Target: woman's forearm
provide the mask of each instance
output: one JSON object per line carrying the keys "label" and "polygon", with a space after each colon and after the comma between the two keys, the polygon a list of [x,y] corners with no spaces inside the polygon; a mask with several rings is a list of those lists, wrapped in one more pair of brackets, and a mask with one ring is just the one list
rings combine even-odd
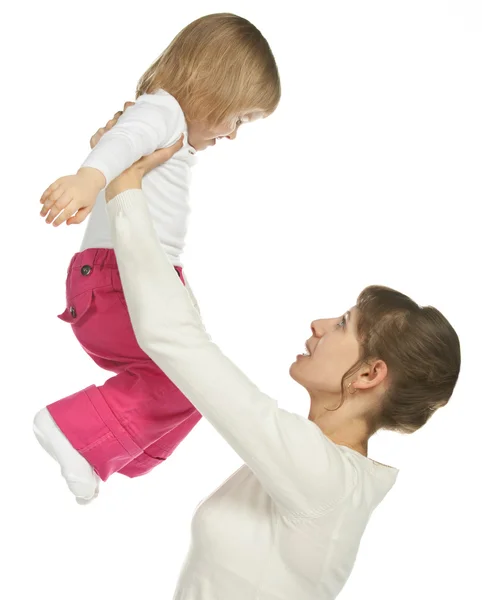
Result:
{"label": "woman's forearm", "polygon": [[108,185],[105,191],[105,198],[106,202],[109,202],[117,196],[129,190],[138,190],[142,188],[142,173],[140,169],[136,170],[134,165],[133,167],[116,178]]}
{"label": "woman's forearm", "polygon": [[123,190],[108,206],[115,251],[134,332],[142,349],[210,422],[248,465],[274,500],[290,513],[320,514],[346,493],[345,485],[353,480],[351,472],[346,478],[339,478],[340,469],[349,468],[335,445],[324,436],[315,424],[299,416],[279,409],[275,400],[260,391],[221,351],[211,340],[204,328],[200,317],[156,236],[144,194],[138,187],[129,191],[124,189],[129,180],[120,181],[110,191]]}

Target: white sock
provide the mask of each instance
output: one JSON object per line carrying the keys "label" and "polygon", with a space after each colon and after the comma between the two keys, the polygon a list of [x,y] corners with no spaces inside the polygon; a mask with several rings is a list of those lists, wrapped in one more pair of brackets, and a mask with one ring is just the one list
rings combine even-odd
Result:
{"label": "white sock", "polygon": [[79,504],[87,504],[98,496],[100,479],[94,471],[92,467],[72,445],[54,421],[48,410],[44,408],[35,416],[33,428],[38,441],[43,447],[61,467],[61,473],[71,491],[75,496]]}

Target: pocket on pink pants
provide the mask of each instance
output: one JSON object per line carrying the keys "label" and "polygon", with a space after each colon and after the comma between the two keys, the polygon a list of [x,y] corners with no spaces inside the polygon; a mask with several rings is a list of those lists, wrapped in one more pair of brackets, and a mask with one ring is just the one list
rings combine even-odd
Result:
{"label": "pocket on pink pants", "polygon": [[89,290],[80,294],[70,301],[70,305],[65,310],[62,314],[58,315],[59,319],[72,325],[78,324],[85,315],[86,315],[92,304],[93,294],[93,290]]}

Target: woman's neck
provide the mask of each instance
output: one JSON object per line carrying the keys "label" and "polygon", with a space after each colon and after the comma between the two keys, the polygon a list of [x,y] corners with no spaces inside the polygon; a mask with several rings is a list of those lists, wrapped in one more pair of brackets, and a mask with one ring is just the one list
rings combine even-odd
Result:
{"label": "woman's neck", "polygon": [[324,406],[312,401],[309,417],[307,417],[321,429],[325,436],[338,445],[349,447],[354,450],[365,456],[368,456],[368,442],[371,436],[368,424],[361,416],[350,415],[348,407],[344,405],[340,406],[337,410],[327,410]]}

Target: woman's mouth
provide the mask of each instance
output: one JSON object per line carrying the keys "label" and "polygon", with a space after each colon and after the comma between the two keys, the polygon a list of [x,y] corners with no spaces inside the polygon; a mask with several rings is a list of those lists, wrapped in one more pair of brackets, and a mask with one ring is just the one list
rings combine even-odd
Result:
{"label": "woman's mouth", "polygon": [[297,360],[299,358],[306,358],[311,357],[311,352],[309,348],[307,343],[305,343],[305,352],[302,353],[297,356]]}

